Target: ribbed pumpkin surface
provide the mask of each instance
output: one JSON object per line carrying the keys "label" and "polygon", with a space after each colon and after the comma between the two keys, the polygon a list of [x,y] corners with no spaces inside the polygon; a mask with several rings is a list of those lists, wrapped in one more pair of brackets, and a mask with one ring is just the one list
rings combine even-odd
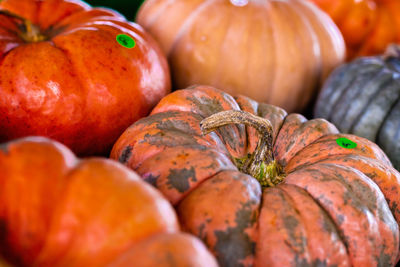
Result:
{"label": "ribbed pumpkin surface", "polygon": [[[76,267],[87,266],[100,267],[104,266],[123,267],[138,266],[142,267],[165,266],[177,266],[212,267],[217,265],[215,260],[199,240],[190,235],[181,233],[174,210],[165,198],[153,188],[141,180],[138,175],[115,161],[99,158],[94,158],[79,160],[64,146],[48,139],[35,137],[17,140],[0,145],[0,266],[34,266],[41,267],[52,266],[56,267],[67,266]],[[2,259],[7,259],[7,264]]]}
{"label": "ribbed pumpkin surface", "polygon": [[[391,165],[388,159],[378,146],[364,138],[339,133],[333,125],[323,119],[307,120],[299,114],[289,114],[275,106],[259,103],[243,96],[233,97],[211,87],[195,86],[190,89],[176,91],[163,99],[149,116],[140,120],[127,129],[114,146],[111,156],[138,172],[144,179],[158,188],[175,206],[184,229],[201,237],[215,254],[221,266],[394,266],[399,251],[400,193],[400,175]],[[277,163],[284,169],[284,180],[276,186],[263,189],[255,178],[239,171],[234,162],[253,152],[259,139],[255,129],[239,125],[229,125],[207,135],[202,134],[199,123],[205,118],[223,110],[240,110],[249,112],[269,120],[273,129],[273,154]],[[338,146],[337,138],[348,138],[358,145],[351,149]]]}
{"label": "ribbed pumpkin surface", "polygon": [[343,62],[345,55],[345,47],[343,39],[338,29],[328,16],[314,5],[304,0],[289,0],[283,1],[271,0],[146,0],[137,14],[137,22],[153,35],[160,44],[168,58],[171,68],[174,85],[178,90],[194,84],[205,84],[215,86],[229,93],[246,95],[255,99],[282,107],[291,112],[305,109],[319,87],[319,82],[325,78],[333,68]]}

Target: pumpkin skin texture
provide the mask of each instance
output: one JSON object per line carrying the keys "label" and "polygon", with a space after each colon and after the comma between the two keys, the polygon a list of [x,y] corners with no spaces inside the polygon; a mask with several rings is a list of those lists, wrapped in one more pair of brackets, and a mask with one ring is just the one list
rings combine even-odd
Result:
{"label": "pumpkin skin texture", "polygon": [[[93,8],[80,1],[49,0],[44,1],[30,0],[2,0],[0,4],[0,12],[11,12],[32,22],[40,31],[45,39],[41,41],[24,41],[19,19],[0,14],[0,143],[24,136],[37,135],[50,137],[59,141],[66,145],[79,155],[108,155],[112,145],[125,128],[138,119],[148,114],[157,102],[170,91],[170,78],[166,59],[155,42],[139,25],[127,22],[119,13],[103,8]],[[116,40],[117,34],[125,34],[136,40],[136,46],[131,49],[122,46]]]}
{"label": "pumpkin skin texture", "polygon": [[400,49],[397,47],[392,47],[392,51],[398,53],[398,56],[390,56],[387,52],[386,56],[368,57],[359,58],[336,69],[325,83],[316,103],[314,112],[314,116],[324,118],[335,124],[341,132],[350,133],[366,138],[376,143],[383,149],[390,159],[397,170],[400,170],[400,59]]}
{"label": "pumpkin skin texture", "polygon": [[[302,0],[290,0],[286,1],[268,0],[263,1],[255,0],[242,1],[234,0],[146,0],[139,10],[136,21],[152,34],[161,45],[170,63],[174,87],[180,89],[195,84],[206,84],[221,88],[230,94],[242,94],[261,101],[282,107],[291,112],[304,110],[313,98],[320,83],[334,67],[343,62],[345,55],[344,41],[339,31],[329,17],[313,5]],[[242,6],[238,2],[247,2]]]}
{"label": "pumpkin skin texture", "polygon": [[372,55],[378,55],[384,52],[387,46],[392,43],[400,43],[400,2],[397,0],[311,0],[330,15],[341,31],[345,40],[347,48],[347,56],[348,60],[363,56]]}
{"label": "pumpkin skin texture", "polygon": [[[209,86],[194,86],[187,89],[176,91],[162,99],[149,116],[141,119],[126,130],[113,147],[111,158],[118,160],[140,174],[142,178],[159,189],[176,208],[180,222],[185,230],[200,237],[215,255],[222,266],[394,266],[399,252],[400,192],[400,173],[393,168],[388,158],[377,145],[364,138],[346,134],[340,134],[334,125],[323,119],[306,120],[302,115],[286,113],[283,109],[264,103],[259,103],[244,96],[235,97]],[[239,170],[238,160],[258,150],[259,136],[254,128],[240,124],[230,124],[203,135],[203,119],[223,111],[236,112],[241,114],[245,111],[268,120],[273,132],[270,137],[275,165],[282,168],[283,181],[273,187],[261,187],[257,179]],[[343,148],[337,144],[337,138],[347,138],[358,144],[354,149]]]}
{"label": "pumpkin skin texture", "polygon": [[[177,266],[217,266],[216,261],[201,242],[192,236],[180,232],[175,212],[167,200],[157,191],[145,182],[135,173],[117,162],[102,158],[77,159],[71,151],[62,144],[43,137],[28,137],[0,145],[0,255],[12,266],[169,266],[173,263]],[[135,265],[136,261],[143,265]],[[155,255],[152,259],[146,259]]]}

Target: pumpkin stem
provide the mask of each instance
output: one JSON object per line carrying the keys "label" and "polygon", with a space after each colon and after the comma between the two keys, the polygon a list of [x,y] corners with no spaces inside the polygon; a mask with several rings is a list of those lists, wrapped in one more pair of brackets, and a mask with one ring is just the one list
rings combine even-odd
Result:
{"label": "pumpkin stem", "polygon": [[384,57],[385,59],[392,58],[396,58],[400,59],[400,45],[396,44],[390,44],[386,49],[385,54],[384,52]]}
{"label": "pumpkin stem", "polygon": [[244,157],[245,158],[234,159],[235,163],[239,170],[252,176],[258,180],[262,187],[271,187],[281,182],[284,178],[282,169],[274,159],[272,150],[273,148],[273,131],[271,123],[268,120],[243,111],[230,110],[228,111],[224,111],[211,115],[200,122],[200,126],[203,134],[207,134],[216,130],[220,127],[232,124],[244,124],[255,128],[260,135],[257,146],[254,152]]}
{"label": "pumpkin stem", "polygon": [[5,10],[0,10],[0,15],[3,15],[17,20],[21,22],[19,25],[20,30],[21,30],[18,34],[24,41],[29,43],[34,42],[38,42],[46,40],[47,38],[45,35],[41,34],[39,26],[35,25],[29,20],[10,12]]}

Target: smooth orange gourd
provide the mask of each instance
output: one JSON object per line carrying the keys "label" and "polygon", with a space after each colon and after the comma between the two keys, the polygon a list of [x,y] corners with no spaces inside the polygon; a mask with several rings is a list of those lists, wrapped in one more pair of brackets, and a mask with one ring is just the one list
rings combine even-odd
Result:
{"label": "smooth orange gourd", "polygon": [[217,267],[216,261],[201,242],[192,236],[180,232],[176,215],[172,207],[160,193],[140,179],[138,175],[121,164],[112,160],[101,158],[78,159],[70,150],[60,143],[41,137],[30,137],[0,144],[0,266],[34,266],[38,267],[53,266],[88,266],[129,267],[176,266]]}

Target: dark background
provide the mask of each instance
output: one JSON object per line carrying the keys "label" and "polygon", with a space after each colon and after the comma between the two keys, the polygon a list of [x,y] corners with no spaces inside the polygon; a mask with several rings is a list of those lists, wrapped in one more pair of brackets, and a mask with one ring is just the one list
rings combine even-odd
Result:
{"label": "dark background", "polygon": [[106,7],[111,8],[123,14],[128,20],[133,21],[135,17],[136,13],[140,6],[144,1],[145,0],[86,0],[84,1],[93,6],[100,7]]}

